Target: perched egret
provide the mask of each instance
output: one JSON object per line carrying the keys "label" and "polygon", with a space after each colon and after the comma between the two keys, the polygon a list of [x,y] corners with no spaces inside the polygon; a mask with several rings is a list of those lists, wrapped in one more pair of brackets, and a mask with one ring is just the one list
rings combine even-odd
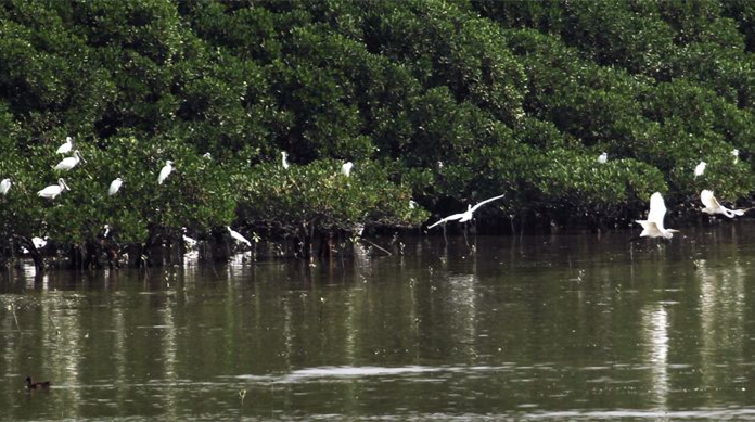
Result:
{"label": "perched egret", "polygon": [[72,169],[80,163],[81,157],[78,150],[73,151],[73,156],[64,158],[61,162],[54,167],[55,170],[68,170]]}
{"label": "perched egret", "polygon": [[715,197],[713,191],[709,190],[703,190],[701,193],[701,201],[705,206],[701,211],[709,215],[722,214],[730,218],[744,215],[745,210],[741,209],[733,210],[719,204],[719,203]]}
{"label": "perched egret", "polygon": [[0,194],[5,195],[7,194],[10,189],[12,184],[11,179],[7,178],[0,181]]}
{"label": "perched egret", "polygon": [[440,224],[449,221],[455,220],[459,220],[459,222],[465,222],[471,220],[473,217],[473,213],[481,206],[493,201],[503,198],[504,195],[499,195],[481,202],[473,206],[469,206],[467,211],[463,213],[457,214],[452,215],[439,220],[432,225],[427,228],[431,229]]}
{"label": "perched egret", "polygon": [[204,158],[212,160],[212,157],[210,153],[208,152],[206,152],[203,156]]}
{"label": "perched egret", "polygon": [[47,198],[51,198],[53,200],[65,190],[70,190],[65,183],[64,179],[60,178],[59,181],[59,185],[55,185],[49,186],[43,189],[38,192],[38,196]]}
{"label": "perched egret", "polygon": [[605,164],[607,161],[608,156],[606,152],[602,152],[604,153],[600,154],[597,160],[599,164]]}
{"label": "perched egret", "polygon": [[351,169],[352,169],[354,165],[352,162],[348,162],[342,165],[342,174],[347,177],[349,177]]}
{"label": "perched egret", "polygon": [[58,154],[66,154],[72,151],[73,147],[72,138],[70,137],[66,137],[66,139],[64,143],[60,146],[56,152]]}
{"label": "perched egret", "polygon": [[444,163],[440,161],[438,161],[437,164],[438,169],[443,169],[444,167]]}
{"label": "perched egret", "polygon": [[706,163],[701,161],[695,168],[694,171],[694,177],[702,176],[704,172],[705,168],[707,164]]}
{"label": "perched egret", "polygon": [[731,151],[731,155],[735,157],[734,158],[733,163],[736,164],[738,163],[739,157],[739,151],[738,149],[734,149]]}
{"label": "perched egret", "polygon": [[409,202],[409,207],[410,209],[414,209],[417,205],[417,203],[415,201],[411,200]]}
{"label": "perched egret", "polygon": [[119,178],[117,178],[112,181],[108,190],[108,195],[111,196],[117,193],[123,183],[123,179]]}
{"label": "perched egret", "polygon": [[34,237],[32,240],[33,245],[34,243],[35,248],[39,249],[44,247],[47,245],[48,241],[47,242],[48,237],[44,236],[43,238],[38,237]]}
{"label": "perched egret", "polygon": [[174,169],[172,161],[166,161],[165,165],[161,170],[158,177],[158,184],[162,184],[167,178],[173,169]]}
{"label": "perched egret", "polygon": [[288,154],[284,151],[281,152],[282,160],[282,166],[284,169],[288,169],[290,166],[288,162],[287,161]]}
{"label": "perched egret", "polygon": [[659,237],[663,237],[666,239],[671,239],[678,230],[664,228],[663,221],[667,210],[662,195],[658,192],[656,192],[651,195],[650,202],[650,208],[647,220],[635,220],[644,228],[639,236]]}
{"label": "perched egret", "polygon": [[110,227],[107,224],[103,226],[103,233],[102,237],[104,238],[107,238],[111,231]]}
{"label": "perched egret", "polygon": [[234,231],[230,226],[226,226],[231,236],[235,242],[239,243],[243,243],[247,245],[247,246],[251,246],[252,245],[250,241],[245,238],[241,233]]}
{"label": "perched egret", "polygon": [[187,249],[192,249],[196,246],[197,242],[197,241],[187,236],[188,229],[185,227],[182,228],[183,233],[182,235],[182,239]]}

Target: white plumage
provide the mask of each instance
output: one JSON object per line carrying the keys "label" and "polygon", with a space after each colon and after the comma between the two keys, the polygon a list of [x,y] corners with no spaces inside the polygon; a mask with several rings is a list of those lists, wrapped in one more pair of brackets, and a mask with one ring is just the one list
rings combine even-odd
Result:
{"label": "white plumage", "polygon": [[282,160],[282,165],[284,169],[288,169],[290,166],[287,161],[287,158],[288,154],[284,151],[281,152]]}
{"label": "white plumage", "polygon": [[740,209],[733,210],[721,205],[714,196],[714,192],[710,190],[703,190],[701,193],[701,201],[705,206],[702,210],[702,212],[710,215],[721,214],[731,218],[744,215],[745,210]]}
{"label": "white plumage", "polygon": [[667,210],[662,195],[658,192],[651,194],[650,207],[647,220],[635,220],[644,228],[639,236],[662,237],[666,239],[671,239],[678,230],[665,228],[663,221]]}
{"label": "white plumage", "polygon": [[251,246],[251,242],[244,237],[241,233],[234,231],[230,226],[226,226],[231,236],[235,242],[239,243],[243,243],[247,245],[247,246]]}
{"label": "white plumage", "polygon": [[739,159],[739,151],[738,149],[734,149],[731,151],[731,155],[734,156],[733,164],[737,164]]}
{"label": "white plumage", "polygon": [[342,165],[342,174],[347,177],[349,177],[351,169],[352,169],[354,165],[352,162],[348,162]]}
{"label": "white plumage", "polygon": [[165,181],[172,171],[174,169],[172,161],[166,161],[165,165],[161,170],[158,177],[158,184],[162,184]]}
{"label": "white plumage", "polygon": [[108,195],[111,196],[117,193],[123,183],[123,179],[119,178],[117,178],[112,181],[108,190]]}
{"label": "white plumage", "polygon": [[60,184],[46,187],[38,192],[38,196],[47,198],[51,198],[53,200],[65,190],[71,190],[67,186],[64,179],[60,178],[58,182]]}
{"label": "white plumage", "polygon": [[599,164],[605,164],[607,161],[607,153],[603,152],[604,153],[600,154],[597,160]]}
{"label": "white plumage", "polygon": [[57,149],[56,153],[59,154],[66,154],[72,151],[73,148],[72,139],[71,137],[66,137],[66,139],[64,143]]}
{"label": "white plumage", "polygon": [[73,168],[79,164],[81,157],[78,150],[73,152],[73,156],[64,158],[61,162],[54,167],[57,170],[69,170]]}
{"label": "white plumage", "polygon": [[48,237],[46,235],[44,238],[34,237],[32,240],[33,245],[34,243],[35,248],[39,249],[42,248],[47,245],[48,241],[47,242]]}
{"label": "white plumage", "polygon": [[504,195],[499,195],[476,204],[473,206],[469,206],[467,211],[463,213],[451,215],[439,220],[432,225],[427,228],[432,229],[438,225],[444,223],[448,221],[457,220],[460,222],[470,221],[473,217],[473,213],[481,206],[493,201],[503,198]]}
{"label": "white plumage", "polygon": [[705,168],[707,164],[705,162],[701,162],[695,167],[694,172],[694,176],[697,177],[702,176],[704,172]]}
{"label": "white plumage", "polygon": [[8,193],[12,185],[11,179],[7,178],[0,181],[0,194],[5,195]]}

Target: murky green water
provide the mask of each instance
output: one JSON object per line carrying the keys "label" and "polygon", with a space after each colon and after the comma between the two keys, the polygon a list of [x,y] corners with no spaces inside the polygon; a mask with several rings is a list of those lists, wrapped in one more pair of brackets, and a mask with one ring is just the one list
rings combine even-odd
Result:
{"label": "murky green water", "polygon": [[[227,266],[189,266],[164,270],[81,273],[55,272],[42,275],[22,271],[6,272],[0,282],[0,420],[118,419],[193,420],[428,420],[573,419],[645,418],[755,419],[755,226],[740,221],[715,228],[691,230],[669,243],[650,241],[629,244],[630,232],[536,237],[477,237],[475,254],[458,238],[445,248],[442,237],[407,239],[403,256],[342,260],[310,266],[300,262],[240,262]],[[53,382],[49,391],[27,392],[23,386],[26,374]]]}

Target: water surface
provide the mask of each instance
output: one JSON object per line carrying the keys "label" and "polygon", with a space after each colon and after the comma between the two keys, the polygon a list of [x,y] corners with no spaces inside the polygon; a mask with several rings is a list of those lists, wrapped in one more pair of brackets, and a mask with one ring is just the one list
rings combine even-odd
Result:
{"label": "water surface", "polygon": [[[85,272],[54,271],[37,275],[32,268],[5,271],[0,282],[0,420],[118,419],[223,420],[488,420],[537,418],[554,420],[597,419],[755,419],[755,260],[755,225],[729,221],[712,228],[689,229],[671,241],[627,242],[634,232],[546,236],[486,237],[450,238],[447,246],[439,236],[403,239],[404,244],[384,247],[404,253],[386,257],[381,251],[327,262],[237,260],[228,265],[195,265],[162,269]],[[22,384],[27,374],[53,382],[49,391],[27,392]]]}

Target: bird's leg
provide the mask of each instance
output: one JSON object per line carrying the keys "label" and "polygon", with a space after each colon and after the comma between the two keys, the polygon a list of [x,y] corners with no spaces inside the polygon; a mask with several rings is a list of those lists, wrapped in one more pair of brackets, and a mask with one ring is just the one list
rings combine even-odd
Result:
{"label": "bird's leg", "polygon": [[445,221],[442,225],[443,231],[444,236],[445,244],[448,245],[447,233]]}

